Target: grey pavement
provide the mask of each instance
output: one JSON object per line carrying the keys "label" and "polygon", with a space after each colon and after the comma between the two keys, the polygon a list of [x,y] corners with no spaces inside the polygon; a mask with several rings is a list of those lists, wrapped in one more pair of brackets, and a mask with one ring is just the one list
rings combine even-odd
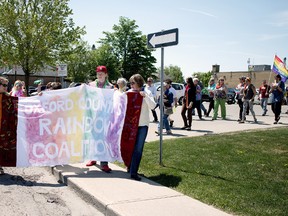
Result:
{"label": "grey pavement", "polygon": [[[196,215],[223,216],[229,214],[180,193],[171,189],[158,184],[146,178],[142,178],[142,181],[131,180],[129,175],[126,170],[114,164],[110,163],[110,167],[114,170],[108,174],[101,171],[98,165],[86,168],[85,163],[61,166],[57,166],[52,169],[53,174],[60,180],[76,190],[82,198],[96,207],[106,215],[135,216],[155,216],[170,216],[175,215],[179,216]],[[274,117],[270,109],[267,116],[261,116],[261,109],[259,105],[255,105],[254,109],[257,115],[258,123],[254,123],[251,114],[247,116],[247,122],[241,125],[237,122],[239,110],[237,104],[234,105],[227,105],[227,120],[220,119],[212,121],[210,116],[200,121],[197,116],[193,116],[192,130],[190,131],[180,129],[183,125],[182,119],[180,113],[182,108],[178,107],[176,111],[172,116],[175,127],[172,129],[173,135],[163,135],[163,144],[168,139],[175,139],[181,137],[189,137],[223,133],[249,130],[254,129],[263,129],[263,133],[267,128],[288,126],[288,115],[283,113],[287,111],[287,106],[283,106],[281,117],[279,124],[273,125]],[[146,142],[159,140],[159,136],[154,132],[157,128],[157,123],[150,123],[149,131]]]}

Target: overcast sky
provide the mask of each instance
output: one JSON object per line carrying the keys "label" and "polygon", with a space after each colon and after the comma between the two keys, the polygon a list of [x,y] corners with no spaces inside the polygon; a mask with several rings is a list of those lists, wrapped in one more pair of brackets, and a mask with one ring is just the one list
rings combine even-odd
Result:
{"label": "overcast sky", "polygon": [[[176,0],[144,0],[140,1],[134,0],[71,0],[69,4],[74,13],[73,18],[76,24],[81,27],[85,26],[87,33],[84,38],[89,44],[99,46],[95,43],[103,36],[102,31],[108,31],[112,32],[112,26],[119,23],[119,17],[123,16],[136,21],[140,31],[146,35],[163,30],[179,28],[179,45],[164,48],[164,66],[175,65],[180,67],[185,77],[191,76],[193,72],[205,72],[212,71],[212,64],[220,64],[220,72],[237,71],[247,70],[248,66],[247,60],[250,58],[250,64],[273,64],[274,56],[276,54],[282,59],[288,56],[288,0],[282,0]],[[157,59],[156,67],[160,67],[161,63],[161,52],[159,48],[153,54]]]}

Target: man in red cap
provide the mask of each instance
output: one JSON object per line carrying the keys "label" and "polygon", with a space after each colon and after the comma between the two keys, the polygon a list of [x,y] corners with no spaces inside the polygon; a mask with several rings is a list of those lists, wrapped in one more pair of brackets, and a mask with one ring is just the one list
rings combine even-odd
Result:
{"label": "man in red cap", "polygon": [[[97,87],[98,88],[113,89],[113,85],[108,81],[108,74],[106,66],[99,66],[96,68],[96,72],[97,78],[95,81],[89,83],[89,86]],[[111,170],[108,165],[108,162],[104,161],[102,161],[100,162],[101,170],[108,173],[112,171]],[[91,160],[85,165],[87,166],[91,166],[96,165],[97,162],[93,160]]]}

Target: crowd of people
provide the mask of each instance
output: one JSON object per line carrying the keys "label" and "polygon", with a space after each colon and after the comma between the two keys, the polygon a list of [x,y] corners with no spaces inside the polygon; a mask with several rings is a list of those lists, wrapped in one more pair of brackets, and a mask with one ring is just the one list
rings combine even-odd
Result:
{"label": "crowd of people", "polygon": [[[129,82],[130,88],[128,88],[128,81],[124,78],[119,78],[115,84],[109,83],[107,66],[97,66],[96,71],[97,79],[87,84],[95,88],[114,89],[123,92],[138,92],[143,98],[135,145],[130,166],[127,167],[127,170],[130,174],[131,178],[138,181],[142,179],[138,176],[138,171],[142,156],[145,140],[147,136],[150,119],[149,118],[150,111],[152,112],[153,122],[158,124],[158,129],[155,133],[160,134],[160,125],[156,110],[158,107],[163,107],[163,126],[166,130],[166,135],[173,135],[172,129],[174,121],[171,116],[175,111],[178,104],[178,99],[176,95],[176,91],[172,86],[172,80],[167,78],[163,84],[164,89],[163,94],[162,106],[160,105],[160,101],[156,94],[156,87],[154,86],[152,77],[148,77],[145,85],[145,80],[140,74],[136,74],[130,77]],[[217,120],[219,107],[221,111],[221,119],[226,120],[226,101],[228,88],[223,77],[216,80],[212,77],[209,81],[207,90],[209,95],[208,109],[206,109],[202,102],[202,94],[203,86],[198,78],[187,77],[185,85],[185,91],[182,102],[181,115],[183,122],[181,129],[190,131],[192,127],[192,115],[195,115],[196,108],[199,119],[203,121],[202,112],[206,118],[212,113],[212,120]],[[270,87],[264,79],[259,89],[259,95],[260,105],[263,111],[261,116],[265,116],[268,110],[267,105],[269,94],[273,95],[271,109],[275,116],[274,125],[280,121],[281,108],[285,90],[285,85],[280,75],[276,75],[274,83]],[[246,115],[250,112],[252,114],[255,124],[257,121],[253,107],[256,94],[256,88],[251,82],[251,77],[239,77],[239,83],[236,87],[237,92],[236,97],[239,108],[239,123],[245,123],[246,119]],[[20,80],[16,80],[11,91],[7,92],[8,82],[6,78],[0,77],[0,93],[9,94],[15,97],[27,97],[27,93],[24,82]],[[49,82],[46,86],[46,91],[60,89],[62,88],[61,83],[57,82]],[[100,167],[102,171],[108,173],[112,171],[107,161],[100,161]],[[97,164],[96,160],[91,160],[86,163],[86,166],[92,166]],[[42,95],[42,83],[38,83],[38,95]],[[68,87],[74,87],[82,83],[73,83]],[[4,170],[0,166],[0,174],[4,174]]]}

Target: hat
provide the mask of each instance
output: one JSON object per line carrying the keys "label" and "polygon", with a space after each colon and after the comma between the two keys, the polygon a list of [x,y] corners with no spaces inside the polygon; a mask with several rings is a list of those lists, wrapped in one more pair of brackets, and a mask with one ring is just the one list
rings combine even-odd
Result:
{"label": "hat", "polygon": [[198,81],[200,80],[197,78],[193,78],[193,82]]}
{"label": "hat", "polygon": [[251,78],[250,77],[246,77],[246,80],[250,82],[251,82]]}
{"label": "hat", "polygon": [[99,66],[96,68],[96,72],[102,72],[107,73],[107,69],[106,66]]}

